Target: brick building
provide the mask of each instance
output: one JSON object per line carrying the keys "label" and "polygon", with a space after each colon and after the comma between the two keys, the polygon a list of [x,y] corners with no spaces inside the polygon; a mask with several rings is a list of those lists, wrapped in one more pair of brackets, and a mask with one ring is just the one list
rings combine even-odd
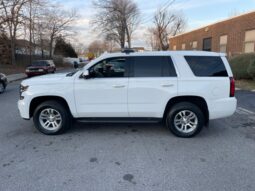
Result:
{"label": "brick building", "polygon": [[227,53],[228,56],[231,56],[244,53],[248,53],[255,52],[255,12],[251,12],[245,14],[230,18],[226,20],[215,23],[192,31],[170,38],[170,50],[201,50]]}

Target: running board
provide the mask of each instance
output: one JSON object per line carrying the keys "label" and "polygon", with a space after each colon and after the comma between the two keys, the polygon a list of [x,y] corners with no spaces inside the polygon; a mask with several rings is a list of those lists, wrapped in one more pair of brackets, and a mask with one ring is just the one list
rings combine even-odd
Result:
{"label": "running board", "polygon": [[83,123],[158,123],[162,121],[162,119],[160,118],[77,118],[76,120]]}

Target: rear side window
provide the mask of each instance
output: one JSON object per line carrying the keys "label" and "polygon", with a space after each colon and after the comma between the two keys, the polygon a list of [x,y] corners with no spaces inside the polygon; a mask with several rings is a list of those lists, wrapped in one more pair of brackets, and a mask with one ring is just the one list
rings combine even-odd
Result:
{"label": "rear side window", "polygon": [[228,75],[224,64],[221,58],[222,57],[212,56],[185,56],[185,58],[188,64],[193,72],[195,76],[202,77],[227,77]]}
{"label": "rear side window", "polygon": [[174,77],[176,76],[176,72],[171,58],[168,56],[139,56],[131,58],[132,60],[133,65],[132,66],[132,75],[130,76],[137,77]]}

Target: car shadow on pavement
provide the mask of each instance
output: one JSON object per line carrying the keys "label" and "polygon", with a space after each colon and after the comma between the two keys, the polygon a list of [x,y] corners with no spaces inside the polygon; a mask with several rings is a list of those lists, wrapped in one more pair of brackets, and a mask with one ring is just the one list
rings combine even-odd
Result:
{"label": "car shadow on pavement", "polygon": [[[150,136],[154,134],[158,136],[160,135],[163,136],[167,136],[176,137],[161,123],[150,124],[146,123],[134,123],[130,124],[122,123],[87,123],[75,122],[72,127],[66,132],[69,134],[91,133],[100,134],[114,134],[118,135],[123,134],[140,134],[144,136]],[[216,122],[212,122],[212,124],[208,127],[204,127],[199,135],[195,136],[198,138],[216,137],[222,132],[220,128],[214,128],[218,126],[217,120]]]}
{"label": "car shadow on pavement", "polygon": [[68,132],[70,133],[74,133],[79,132],[79,133],[86,132],[102,132],[107,133],[124,132],[122,133],[129,132],[135,133],[144,132],[149,132],[147,133],[153,132],[153,133],[157,132],[161,132],[164,133],[169,131],[161,124],[153,124],[133,123],[129,124],[123,123],[87,123],[75,122],[72,127]]}

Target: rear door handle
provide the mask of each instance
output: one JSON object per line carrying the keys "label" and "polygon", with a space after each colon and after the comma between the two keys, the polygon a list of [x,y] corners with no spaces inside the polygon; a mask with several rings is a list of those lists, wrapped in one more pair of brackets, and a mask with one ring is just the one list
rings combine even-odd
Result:
{"label": "rear door handle", "polygon": [[173,87],[175,85],[173,84],[163,84],[160,86],[165,87]]}
{"label": "rear door handle", "polygon": [[114,88],[124,88],[126,86],[124,85],[113,85]]}

